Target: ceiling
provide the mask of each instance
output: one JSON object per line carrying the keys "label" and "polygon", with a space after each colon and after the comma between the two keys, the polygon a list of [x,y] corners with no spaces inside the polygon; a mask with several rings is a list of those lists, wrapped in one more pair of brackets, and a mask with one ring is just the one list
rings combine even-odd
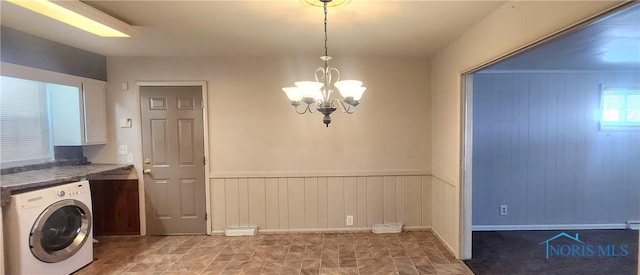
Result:
{"label": "ceiling", "polygon": [[[101,38],[21,8],[1,0],[1,21],[2,25],[41,37],[107,56],[268,56],[323,55],[323,12],[321,8],[307,7],[297,0],[277,1],[236,1],[83,1],[92,6],[139,28],[139,34],[131,38]],[[379,1],[353,0],[349,5],[328,10],[329,55],[429,57],[502,5],[506,1],[401,1],[383,0]]]}
{"label": "ceiling", "polygon": [[629,8],[619,11],[584,27],[565,34],[558,38],[530,49],[489,67],[484,71],[543,70],[607,70],[640,71],[640,4],[635,4]]}
{"label": "ceiling", "polygon": [[[305,6],[298,0],[161,1],[108,1],[83,1],[94,7],[137,27],[140,33],[132,38],[101,38],[24,9],[4,1],[0,1],[0,18],[3,25],[41,37],[106,56],[264,56],[320,56],[323,52],[323,13],[321,8]],[[431,56],[506,2],[504,1],[453,1],[354,0],[345,7],[330,9],[328,17],[329,54],[335,56],[383,56],[424,58]],[[566,34],[559,38],[530,49],[485,69],[490,70],[640,70],[640,3],[628,9]]]}

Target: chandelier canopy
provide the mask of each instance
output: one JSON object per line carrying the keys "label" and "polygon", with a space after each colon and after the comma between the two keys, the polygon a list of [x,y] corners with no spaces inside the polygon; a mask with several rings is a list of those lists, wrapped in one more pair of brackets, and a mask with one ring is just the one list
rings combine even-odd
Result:
{"label": "chandelier canopy", "polygon": [[[324,55],[319,58],[323,61],[323,66],[317,68],[314,74],[316,81],[299,81],[294,83],[295,87],[286,87],[282,89],[286,94],[295,110],[298,114],[313,113],[315,109],[324,115],[323,122],[327,128],[331,121],[330,114],[339,108],[345,113],[353,114],[363,95],[366,89],[361,81],[355,80],[340,80],[340,73],[336,68],[330,67],[328,63],[332,58],[328,55],[327,38],[327,5],[333,0],[317,0],[323,3],[324,17]],[[334,98],[334,92],[336,88],[340,93],[343,99]],[[301,112],[298,107],[302,103],[306,103]]]}

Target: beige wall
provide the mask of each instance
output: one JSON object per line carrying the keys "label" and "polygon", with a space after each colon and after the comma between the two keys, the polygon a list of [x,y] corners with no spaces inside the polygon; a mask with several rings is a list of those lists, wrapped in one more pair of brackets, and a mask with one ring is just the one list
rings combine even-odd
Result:
{"label": "beige wall", "polygon": [[460,257],[461,255],[461,183],[460,179],[461,125],[461,74],[471,69],[507,54],[618,4],[620,2],[606,1],[569,1],[565,2],[529,1],[513,1],[504,5],[466,32],[455,41],[436,54],[432,59],[431,73],[432,107],[432,125],[433,129],[432,144],[432,172],[433,176],[432,189],[434,197],[432,227]]}
{"label": "beige wall", "polygon": [[[431,149],[429,60],[412,58],[336,57],[333,65],[342,71],[342,79],[356,78],[363,81],[368,88],[355,115],[344,115],[337,110],[328,129],[322,123],[322,115],[315,113],[302,116],[295,113],[281,88],[299,80],[312,79],[314,70],[322,63],[319,58],[298,59],[254,58],[178,58],[110,57],[108,61],[107,106],[109,145],[85,147],[85,154],[92,162],[126,162],[126,156],[117,154],[119,144],[127,145],[129,152],[134,154],[134,163],[138,171],[142,170],[140,127],[139,92],[135,83],[139,81],[207,81],[210,165],[209,177],[213,179],[243,179],[259,177],[266,178],[283,178],[348,177],[429,175]],[[133,128],[118,128],[115,123],[121,118],[133,118]],[[213,181],[213,197],[220,197],[219,189],[215,189],[217,181]],[[265,193],[273,192],[272,185],[262,184]],[[121,90],[123,81],[129,84],[129,90]],[[302,186],[290,183],[294,190]],[[218,211],[218,205],[214,205],[213,212]],[[224,193],[224,197],[228,199],[231,194]],[[430,221],[419,222],[427,226]]]}

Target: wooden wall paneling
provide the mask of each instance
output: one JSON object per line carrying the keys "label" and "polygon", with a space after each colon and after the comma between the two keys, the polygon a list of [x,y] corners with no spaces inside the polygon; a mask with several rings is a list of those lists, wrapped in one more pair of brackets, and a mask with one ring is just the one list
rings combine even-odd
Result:
{"label": "wooden wall paneling", "polygon": [[357,224],[359,228],[364,228],[368,227],[367,216],[367,177],[357,177],[357,203],[358,201],[357,208],[358,206],[357,215]]}
{"label": "wooden wall paneling", "polygon": [[239,211],[239,180],[236,178],[232,178],[230,179],[225,179],[225,187],[224,191],[225,197],[225,208],[226,226],[240,226]]}
{"label": "wooden wall paneling", "polygon": [[266,192],[265,188],[266,182],[265,178],[252,178],[248,180],[248,225],[257,226],[259,229],[266,228],[266,210],[267,206],[266,197]]}
{"label": "wooden wall paneling", "polygon": [[[357,221],[358,217],[358,201],[357,178],[355,177],[345,177],[343,182],[344,184],[344,208],[343,227],[352,228],[357,227],[358,223]],[[350,216],[348,215],[353,216],[353,225],[346,225],[346,216]]]}
{"label": "wooden wall paneling", "polygon": [[383,219],[384,223],[396,223],[396,177],[390,176],[384,176],[383,179]]}
{"label": "wooden wall paneling", "polygon": [[[536,220],[541,221],[544,214],[544,205],[537,203],[545,194],[544,190],[545,174],[544,168],[546,164],[541,160],[545,159],[546,153],[543,142],[533,142],[539,140],[545,140],[546,134],[546,105],[544,101],[546,97],[545,91],[542,87],[542,81],[539,80],[541,75],[535,73],[530,81],[530,87],[528,92],[530,99],[530,105],[528,109],[529,113],[529,128],[528,159],[528,176],[529,180],[527,201],[528,211],[528,220]],[[477,188],[483,188],[482,185]]]}
{"label": "wooden wall paneling", "polygon": [[384,223],[384,196],[383,192],[384,188],[383,181],[383,177],[374,176],[372,177],[367,177],[367,227],[377,224]]}
{"label": "wooden wall paneling", "polygon": [[[406,213],[407,209],[406,190],[406,177],[402,176],[396,176],[396,188],[395,192],[396,202],[396,223],[406,224]],[[409,206],[412,207],[420,207],[420,204],[416,205]]]}
{"label": "wooden wall paneling", "polygon": [[305,228],[319,228],[319,213],[318,190],[318,179],[314,177],[305,178],[304,186],[305,208]]}
{"label": "wooden wall paneling", "polygon": [[[502,73],[480,74],[474,78],[474,126],[473,225],[528,224],[622,224],[628,220],[639,219],[637,183],[640,179],[637,164],[640,153],[640,132],[599,130],[600,86],[640,86],[640,76],[635,72],[539,72],[535,73]],[[499,216],[498,204],[509,204],[508,216]]]}
{"label": "wooden wall paneling", "polygon": [[278,189],[279,193],[278,200],[279,201],[278,205],[279,209],[279,229],[285,229],[289,228],[289,209],[288,192],[289,194],[288,187],[288,178],[278,178]]}
{"label": "wooden wall paneling", "polygon": [[212,230],[224,230],[226,223],[226,204],[225,179],[211,179],[210,183],[212,187],[211,190],[211,203],[212,225]]}
{"label": "wooden wall paneling", "polygon": [[249,225],[249,209],[248,186],[248,178],[242,178],[238,180],[238,215],[239,215],[238,219],[241,226],[245,226]]}
{"label": "wooden wall paneling", "polygon": [[288,199],[289,205],[288,204],[289,215],[289,228],[294,229],[302,229],[306,228],[305,207],[305,178],[288,178]]}
{"label": "wooden wall paneling", "polygon": [[345,223],[345,215],[344,192],[344,177],[329,177],[328,180],[327,191],[328,189],[328,228],[343,228]]}
{"label": "wooden wall paneling", "polygon": [[328,203],[328,181],[326,177],[319,177],[318,180],[318,228],[328,228],[328,212],[329,208]]}
{"label": "wooden wall paneling", "polygon": [[279,201],[280,203],[279,194],[279,187],[278,178],[266,178],[265,181],[265,213],[266,217],[265,225],[264,229],[278,229],[280,220],[279,213]]}
{"label": "wooden wall paneling", "polygon": [[422,180],[420,176],[406,176],[406,207],[406,226],[418,226],[422,225],[422,210],[423,206],[422,197]]}
{"label": "wooden wall paneling", "polygon": [[432,219],[433,211],[436,209],[432,207],[433,195],[433,187],[432,182],[433,178],[430,176],[423,176],[419,178],[421,178],[422,193],[422,200],[423,204],[422,205],[422,226],[432,226]]}
{"label": "wooden wall paneling", "polygon": [[[314,229],[367,228],[374,224],[383,223],[400,223],[410,226],[431,226],[431,195],[430,176],[373,176],[371,177],[318,177],[296,178],[232,178],[211,180],[213,229],[217,231],[223,230],[227,226],[250,225],[257,226],[261,229]],[[346,215],[354,216],[354,224],[350,226],[346,225]]]}

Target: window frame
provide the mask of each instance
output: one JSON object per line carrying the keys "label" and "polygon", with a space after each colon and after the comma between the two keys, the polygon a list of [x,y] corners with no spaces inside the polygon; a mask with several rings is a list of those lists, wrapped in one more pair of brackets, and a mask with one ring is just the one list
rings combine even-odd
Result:
{"label": "window frame", "polygon": [[[601,85],[599,96],[599,115],[598,119],[601,132],[602,131],[640,131],[640,121],[636,122],[627,122],[627,96],[631,94],[636,95],[640,95],[640,87],[634,86],[611,86]],[[604,98],[607,91],[622,91],[624,94],[624,111],[620,115],[623,121],[619,122],[608,122],[604,121],[604,106],[605,102]]]}

